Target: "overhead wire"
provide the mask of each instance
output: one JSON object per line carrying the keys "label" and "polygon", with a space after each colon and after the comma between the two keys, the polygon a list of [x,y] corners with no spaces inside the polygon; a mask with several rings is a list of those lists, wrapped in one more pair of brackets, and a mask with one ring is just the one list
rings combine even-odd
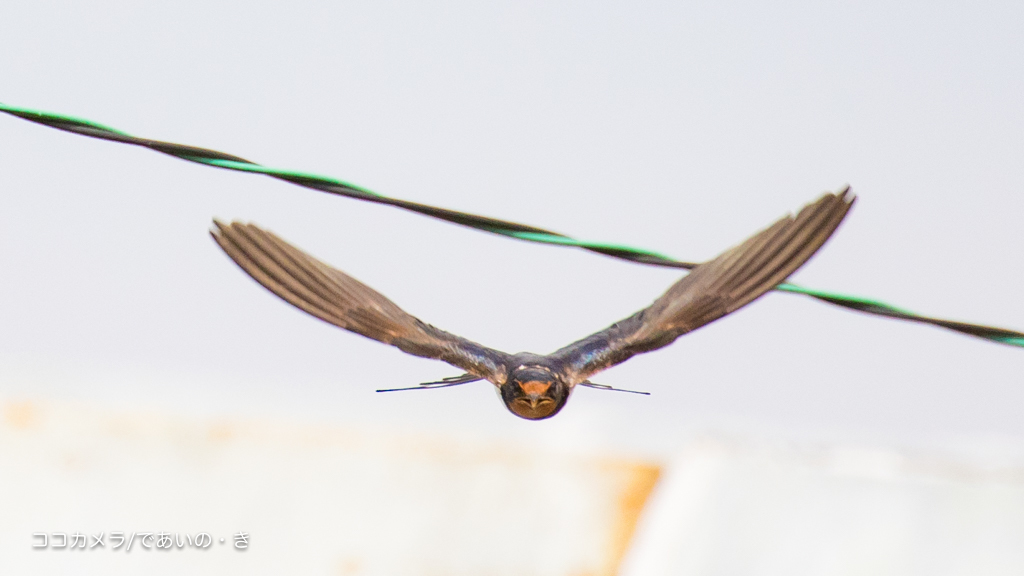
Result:
{"label": "overhead wire", "polygon": [[[509,221],[452,210],[385,196],[360,186],[331,177],[264,166],[234,155],[204,148],[137,137],[91,121],[60,114],[31,110],[0,103],[0,111],[33,122],[61,130],[95,138],[143,147],[184,160],[224,169],[260,174],[319,191],[364,201],[392,206],[479,230],[532,242],[573,247],[641,264],[692,270],[698,263],[677,260],[653,251],[617,244],[581,240],[553,231]],[[1024,333],[1014,330],[924,316],[876,300],[803,287],[790,283],[781,283],[775,289],[779,291],[804,295],[831,304],[859,312],[895,319],[927,324],[1007,345],[1024,347]]]}

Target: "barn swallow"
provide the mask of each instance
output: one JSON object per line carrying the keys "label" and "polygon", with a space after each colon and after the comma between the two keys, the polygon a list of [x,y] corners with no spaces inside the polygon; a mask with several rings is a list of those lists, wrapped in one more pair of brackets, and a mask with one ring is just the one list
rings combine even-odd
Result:
{"label": "barn swallow", "polygon": [[837,194],[826,194],[794,216],[789,215],[713,259],[695,267],[650,306],[605,329],[547,355],[524,352],[510,354],[489,348],[421,322],[378,292],[255,225],[235,222],[227,226],[215,220],[211,235],[230,258],[259,283],[294,306],[326,322],[399,349],[411,355],[441,360],[463,370],[465,374],[420,386],[437,387],[486,380],[495,386],[505,406],[515,415],[528,420],[546,419],[560,412],[576,385],[611,388],[589,382],[593,375],[637,355],[665,347],[681,336],[739,309],[785,280],[820,248],[844,218],[855,199],[848,188]]}

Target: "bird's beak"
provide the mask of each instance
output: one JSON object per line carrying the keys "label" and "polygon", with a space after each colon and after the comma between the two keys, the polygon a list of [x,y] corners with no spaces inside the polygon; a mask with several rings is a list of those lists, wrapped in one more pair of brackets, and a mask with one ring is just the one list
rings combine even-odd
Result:
{"label": "bird's beak", "polygon": [[531,409],[536,409],[541,401],[544,397],[551,386],[551,382],[537,381],[530,381],[521,384],[521,388],[526,395],[526,399],[530,402]]}

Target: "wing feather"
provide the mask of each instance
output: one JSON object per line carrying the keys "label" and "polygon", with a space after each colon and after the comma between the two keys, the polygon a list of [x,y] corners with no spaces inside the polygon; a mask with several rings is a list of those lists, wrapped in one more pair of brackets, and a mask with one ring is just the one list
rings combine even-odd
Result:
{"label": "wing feather", "polygon": [[812,256],[832,234],[855,201],[848,188],[837,194],[827,194],[801,210],[795,217],[787,216],[712,260],[696,267],[647,308],[595,334],[561,349],[550,355],[562,364],[566,380],[574,384],[584,381],[592,375],[638,354],[666,346],[680,336],[741,308],[782,282]]}
{"label": "wing feather", "polygon": [[375,340],[392,345],[409,354],[441,360],[497,384],[503,383],[507,374],[507,354],[485,347],[422,322],[376,291],[341,271],[327,265],[269,232],[254,225],[235,222],[228,226],[215,220],[215,229],[210,232],[216,242],[233,261],[256,281],[292,305],[326,322]]}

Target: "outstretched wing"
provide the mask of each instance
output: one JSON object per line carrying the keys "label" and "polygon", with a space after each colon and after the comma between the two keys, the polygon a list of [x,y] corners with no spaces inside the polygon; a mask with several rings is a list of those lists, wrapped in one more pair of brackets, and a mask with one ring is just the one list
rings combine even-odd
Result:
{"label": "outstretched wing", "polygon": [[409,354],[441,360],[497,384],[503,383],[507,375],[507,354],[488,348],[436,328],[413,317],[384,296],[348,275],[321,262],[273,234],[254,225],[235,222],[227,226],[215,220],[216,229],[211,234],[220,247],[250,276],[269,290],[293,305],[326,322],[375,340],[392,345]]}
{"label": "outstretched wing", "polygon": [[788,216],[710,261],[699,265],[647,308],[591,336],[556,351],[551,356],[562,365],[566,381],[575,384],[586,381],[591,375],[624,361],[635,355],[664,347],[680,336],[711,322],[744,306],[782,282],[813,255],[830,236],[847,213],[854,200],[848,188],[837,194],[828,194],[802,209],[796,217]]}

